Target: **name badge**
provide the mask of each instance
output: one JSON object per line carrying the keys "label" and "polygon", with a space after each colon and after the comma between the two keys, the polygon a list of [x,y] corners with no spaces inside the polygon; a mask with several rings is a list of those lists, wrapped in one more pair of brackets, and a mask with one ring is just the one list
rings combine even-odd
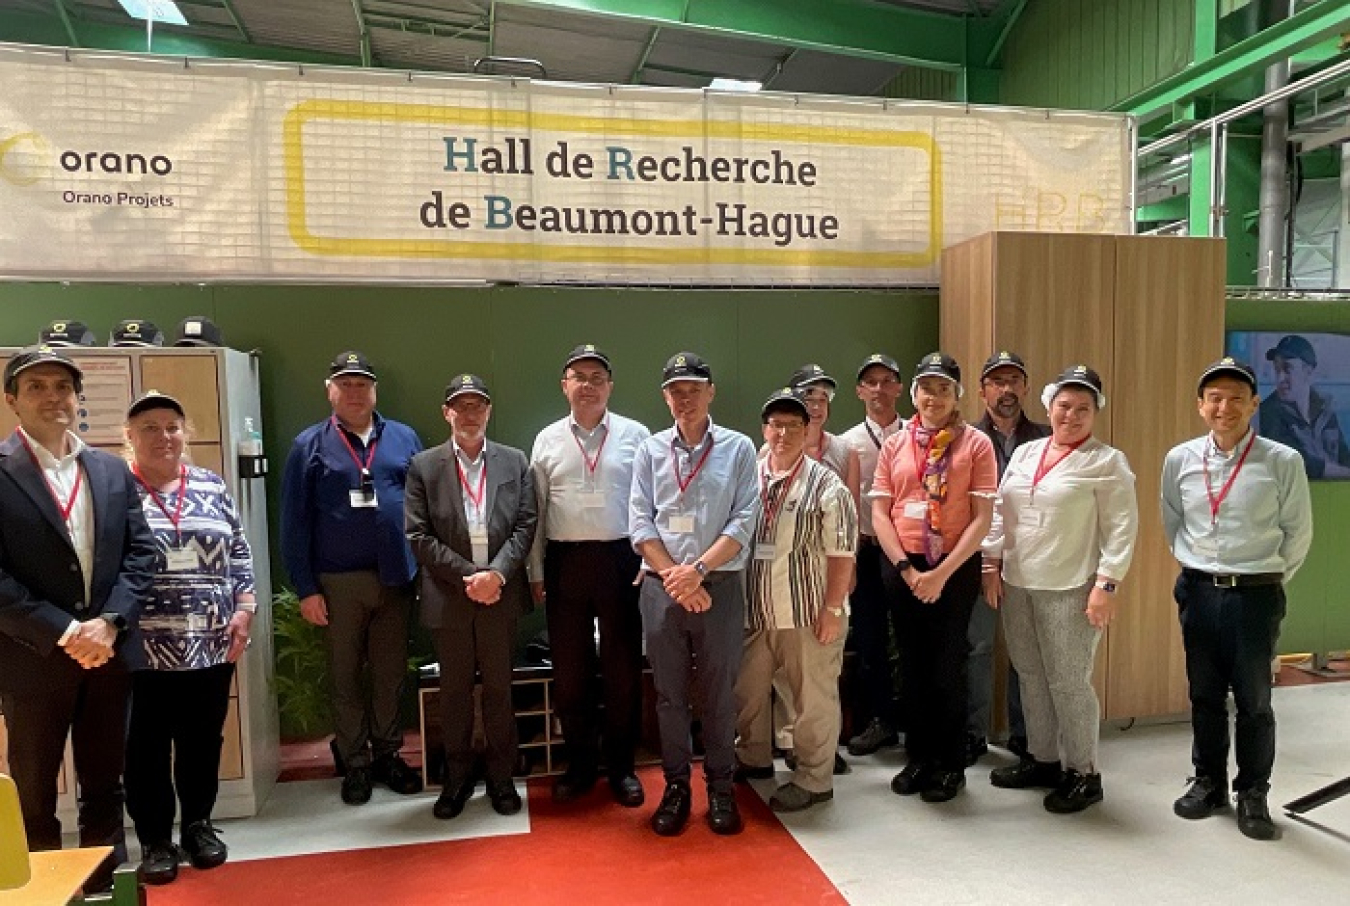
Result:
{"label": "name badge", "polygon": [[756,543],[754,550],[754,559],[758,561],[768,561],[775,559],[776,549],[776,545],[771,543]]}
{"label": "name badge", "polygon": [[578,500],[583,508],[592,509],[604,508],[606,504],[605,495],[602,491],[584,490],[578,494]]}
{"label": "name badge", "polygon": [[672,515],[668,517],[668,528],[672,533],[681,534],[690,534],[694,532],[695,528],[695,521],[693,515]]}
{"label": "name badge", "polygon": [[355,508],[375,508],[377,504],[376,496],[373,490],[369,491],[358,489],[354,489],[349,492],[350,507]]}
{"label": "name badge", "polygon": [[208,618],[205,614],[195,613],[189,613],[187,616],[187,628],[189,633],[203,633],[208,631],[210,627]]}
{"label": "name badge", "polygon": [[914,519],[925,519],[927,512],[927,506],[926,502],[920,501],[910,501],[905,503],[903,513],[905,518]]}
{"label": "name badge", "polygon": [[1218,554],[1218,539],[1212,536],[1195,539],[1193,547],[1195,552],[1199,555],[1211,558],[1216,558]]}
{"label": "name badge", "polygon": [[166,555],[166,566],[168,571],[172,572],[197,570],[199,563],[196,551],[192,549],[170,549]]}
{"label": "name badge", "polygon": [[488,545],[488,532],[486,527],[472,527],[469,531],[469,535],[471,544],[478,545]]}
{"label": "name badge", "polygon": [[1020,517],[1021,521],[1030,526],[1037,527],[1042,527],[1046,524],[1045,511],[1032,507],[1028,507],[1023,510]]}

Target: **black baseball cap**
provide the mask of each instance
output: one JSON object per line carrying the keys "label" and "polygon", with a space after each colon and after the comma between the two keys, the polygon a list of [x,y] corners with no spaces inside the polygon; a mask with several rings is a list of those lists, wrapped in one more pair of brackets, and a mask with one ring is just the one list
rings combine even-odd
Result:
{"label": "black baseball cap", "polygon": [[374,381],[379,380],[369,360],[360,352],[353,350],[347,350],[339,353],[329,366],[329,379],[348,375],[364,377]]}
{"label": "black baseball cap", "polygon": [[15,394],[17,390],[17,377],[25,370],[43,364],[53,364],[63,366],[70,372],[77,393],[82,392],[83,372],[72,360],[58,352],[52,346],[44,344],[25,348],[15,355],[5,366],[3,377],[3,385],[6,393]]}
{"label": "black baseball cap", "polygon": [[168,409],[174,411],[181,417],[186,417],[185,412],[180,402],[171,396],[152,389],[147,391],[131,404],[125,416],[129,419],[143,412],[155,409]]}
{"label": "black baseball cap", "polygon": [[794,388],[803,388],[809,385],[820,383],[828,384],[831,390],[837,389],[837,382],[819,364],[805,364],[794,371],[789,381],[790,386]]}
{"label": "black baseball cap", "polygon": [[1266,360],[1273,360],[1277,355],[1286,359],[1300,359],[1311,366],[1316,367],[1318,363],[1316,353],[1310,342],[1304,337],[1300,335],[1286,335],[1271,349],[1266,352]]}
{"label": "black baseball cap", "polygon": [[961,370],[955,359],[943,352],[935,352],[922,358],[916,367],[914,378],[915,383],[921,378],[931,376],[944,378],[958,385],[961,381]]}
{"label": "black baseball cap", "polygon": [[457,397],[469,394],[475,394],[481,396],[490,404],[491,398],[488,388],[482,378],[476,375],[465,373],[452,378],[445,391],[444,403],[448,404]]}
{"label": "black baseball cap", "polygon": [[1233,377],[1249,385],[1254,395],[1258,392],[1257,379],[1255,371],[1249,364],[1230,356],[1225,356],[1208,366],[1200,376],[1197,387],[1197,394],[1202,395],[1207,384],[1216,377],[1225,376]]}
{"label": "black baseball cap", "polygon": [[114,329],[109,345],[113,347],[159,347],[164,345],[164,334],[153,322],[141,319],[128,319],[118,323]]}
{"label": "black baseball cap", "polygon": [[1029,376],[1024,360],[1015,353],[1004,350],[991,355],[985,362],[982,368],[980,377],[982,382],[992,371],[1002,367],[1011,367],[1021,371],[1025,378]]}
{"label": "black baseball cap", "polygon": [[805,421],[810,422],[810,415],[803,398],[804,394],[802,388],[790,386],[781,388],[770,395],[762,407],[761,412],[762,423],[767,423],[769,416],[775,412],[790,412],[800,415]]}
{"label": "black baseball cap", "polygon": [[568,355],[563,366],[564,371],[578,361],[593,360],[601,364],[607,372],[613,373],[609,356],[593,344],[582,344],[574,348]]}
{"label": "black baseball cap", "polygon": [[38,344],[54,348],[69,347],[88,347],[97,345],[96,337],[87,325],[82,322],[73,320],[57,319],[39,332]]}
{"label": "black baseball cap", "polygon": [[712,372],[710,366],[697,354],[690,352],[680,352],[670,358],[664,366],[662,377],[662,389],[674,382],[683,380],[704,382],[708,383],[712,382]]}
{"label": "black baseball cap", "polygon": [[1082,364],[1067,366],[1047,388],[1042,399],[1048,410],[1050,401],[1063,387],[1076,386],[1088,390],[1094,394],[1099,409],[1106,406],[1106,398],[1101,377],[1094,369]]}
{"label": "black baseball cap", "polygon": [[891,371],[899,380],[904,380],[896,359],[881,353],[873,353],[867,357],[857,369],[857,380],[861,381],[863,375],[870,367],[881,366]]}
{"label": "black baseball cap", "polygon": [[173,345],[177,347],[219,347],[224,345],[220,329],[210,320],[204,316],[189,316],[181,321],[178,327],[177,336]]}

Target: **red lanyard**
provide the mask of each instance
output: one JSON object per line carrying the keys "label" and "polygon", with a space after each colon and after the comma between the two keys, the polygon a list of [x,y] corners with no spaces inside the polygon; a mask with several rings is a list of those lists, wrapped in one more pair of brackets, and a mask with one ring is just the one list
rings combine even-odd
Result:
{"label": "red lanyard", "polygon": [[604,423],[606,430],[595,455],[594,460],[588,458],[584,447],[576,432],[571,432],[574,440],[577,445],[588,473],[593,476],[598,466],[604,447],[609,435],[608,419],[607,417]]}
{"label": "red lanyard", "polygon": [[132,470],[139,483],[149,492],[158,507],[174,528],[177,539],[181,542],[181,532],[179,528],[186,491],[186,466],[180,464],[180,478],[178,498],[175,513],[171,515],[158,492],[145,481],[138,467],[133,463]]}
{"label": "red lanyard", "polygon": [[1033,496],[1037,487],[1044,477],[1070,455],[1090,439],[1090,435],[1071,445],[1068,449],[1047,466],[1046,461],[1046,455],[1050,448],[1052,441],[1048,441],[1042,450],[1031,486],[1031,496]]}
{"label": "red lanyard", "polygon": [[370,469],[375,456],[378,440],[373,441],[367,449],[364,464],[357,454],[354,447],[347,437],[346,432],[339,424],[335,415],[331,419],[334,428],[348,450],[351,457],[360,470],[363,478],[370,477]]}
{"label": "red lanyard", "polygon": [[798,460],[782,485],[783,491],[778,500],[771,505],[769,493],[769,475],[767,471],[767,460],[765,464],[765,470],[761,474],[761,498],[764,511],[766,527],[773,529],[775,525],[775,516],[779,507],[786,498],[796,477],[807,457],[803,455]]}
{"label": "red lanyard", "polygon": [[484,501],[486,486],[486,463],[484,462],[480,472],[479,486],[476,495],[470,488],[466,473],[457,454],[456,456],[456,465],[462,488],[481,516]]}
{"label": "red lanyard", "polygon": [[[680,479],[675,437],[671,440],[672,468],[675,474],[675,479],[682,495],[692,483],[703,467],[712,451],[714,441],[714,437],[711,432],[711,426],[709,426],[707,438],[708,446],[687,479]],[[675,435],[678,436],[678,429]]]}
{"label": "red lanyard", "polygon": [[1217,514],[1223,502],[1227,497],[1253,446],[1257,434],[1253,431],[1252,436],[1237,463],[1232,474],[1222,487],[1217,497],[1213,494],[1207,463],[1208,455],[1202,457],[1202,467],[1205,480],[1206,490],[1210,505],[1212,526],[1217,523]]}
{"label": "red lanyard", "polygon": [[64,522],[68,524],[83,482],[83,469],[76,463],[76,476],[72,490],[67,501],[63,504],[58,494],[57,488],[48,477],[46,471],[42,466],[23,431],[19,431],[18,433],[34,464],[42,475]]}
{"label": "red lanyard", "polygon": [[[811,457],[814,461],[823,462],[825,456],[829,448],[830,442],[830,436],[822,432],[819,456]],[[804,450],[804,455],[811,455]]]}
{"label": "red lanyard", "polygon": [[916,468],[918,485],[922,488],[924,487],[924,479],[929,455],[937,437],[938,431],[934,431],[924,449],[923,456],[919,459],[919,451],[917,431],[911,430],[912,448],[917,464]]}

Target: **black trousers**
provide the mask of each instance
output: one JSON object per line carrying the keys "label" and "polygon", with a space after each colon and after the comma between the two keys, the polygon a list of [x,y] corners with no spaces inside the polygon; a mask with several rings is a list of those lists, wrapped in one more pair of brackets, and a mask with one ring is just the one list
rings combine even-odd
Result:
{"label": "black trousers", "polygon": [[[607,542],[547,542],[545,562],[546,609],[553,666],[552,696],[566,742],[569,771],[590,776],[597,772],[601,757],[611,778],[633,773],[635,749],[641,732],[642,672],[642,628],[638,586],[633,583],[642,562],[626,538]],[[595,629],[598,620],[600,638],[597,652]]]}
{"label": "black trousers", "polygon": [[856,558],[856,586],[849,599],[851,604],[849,648],[857,652],[859,665],[856,676],[855,727],[860,730],[872,719],[880,719],[895,729],[903,728],[902,712],[896,697],[895,678],[891,663],[889,639],[893,628],[897,641],[901,636],[901,623],[898,608],[884,586],[882,575],[883,552],[877,543],[861,543]]}
{"label": "black trousers", "polygon": [[170,841],[177,804],[181,804],[181,826],[210,819],[217,796],[223,725],[228,711],[230,685],[235,665],[224,664],[201,669],[177,671],[144,670],[134,674],[132,707],[127,743],[126,784],[127,808],[142,846]]}
{"label": "black trousers", "polygon": [[[936,603],[920,603],[893,565],[882,556],[882,573],[885,586],[898,611],[902,686],[907,704],[906,748],[910,761],[927,763],[945,771],[965,771],[965,731],[968,703],[969,624],[971,613],[981,587],[980,558],[973,555],[951,575]],[[923,556],[908,554],[911,564],[922,573],[933,568]]]}
{"label": "black trousers", "polygon": [[491,783],[511,780],[517,760],[518,738],[512,699],[513,656],[519,612],[515,604],[480,605],[465,599],[446,604],[442,627],[434,631],[434,641],[439,661],[443,737],[447,763],[445,790],[456,790],[471,779],[475,758],[473,736],[475,716],[474,691],[476,670],[481,677],[481,706],[486,749],[487,778]]}
{"label": "black trousers", "polygon": [[1227,780],[1230,739],[1227,701],[1230,688],[1236,705],[1236,760],[1238,771],[1232,787],[1239,792],[1251,790],[1267,791],[1275,757],[1275,719],[1271,699],[1270,667],[1286,605],[1284,589],[1280,584],[1234,588],[1217,588],[1205,577],[1183,571],[1174,586],[1174,597],[1178,602],[1192,709],[1193,761],[1196,774],[1222,783]]}
{"label": "black trousers", "polygon": [[[61,825],[57,817],[58,780],[68,735],[71,741],[75,763],[79,795],[78,808],[79,841],[81,846],[113,846],[113,857],[92,875],[85,888],[92,890],[110,882],[113,867],[127,860],[123,822],[123,773],[131,675],[118,664],[81,672],[79,682],[45,687],[37,694],[0,694],[9,737],[8,758],[18,790],[30,851],[61,849]],[[58,651],[52,657],[66,657]]]}

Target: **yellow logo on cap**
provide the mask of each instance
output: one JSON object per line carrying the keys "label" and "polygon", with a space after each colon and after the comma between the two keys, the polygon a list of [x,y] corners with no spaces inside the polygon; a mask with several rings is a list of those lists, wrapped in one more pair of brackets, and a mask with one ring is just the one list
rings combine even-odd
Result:
{"label": "yellow logo on cap", "polygon": [[348,355],[346,361],[350,364],[356,364],[359,360],[358,356],[354,353]]}
{"label": "yellow logo on cap", "polygon": [[588,344],[583,347],[583,351],[590,353],[596,352],[595,345]]}
{"label": "yellow logo on cap", "polygon": [[1010,360],[1010,354],[1006,351],[1000,351],[998,356],[999,360],[1006,361]]}
{"label": "yellow logo on cap", "polygon": [[880,362],[883,357],[879,354],[874,354],[869,357],[869,361],[874,362]]}
{"label": "yellow logo on cap", "polygon": [[675,362],[676,366],[684,366],[687,364],[685,356],[681,355],[676,357]]}
{"label": "yellow logo on cap", "polygon": [[1086,374],[1087,368],[1083,365],[1075,365],[1073,371],[1077,374],[1081,375]]}
{"label": "yellow logo on cap", "polygon": [[781,394],[793,395],[793,390],[789,387],[783,387],[780,391]]}
{"label": "yellow logo on cap", "polygon": [[52,348],[48,345],[44,344],[38,347],[38,352],[45,354],[52,354],[53,352]]}
{"label": "yellow logo on cap", "polygon": [[1235,360],[1231,357],[1225,357],[1221,360],[1221,364],[1227,365],[1231,365],[1236,364]]}
{"label": "yellow logo on cap", "polygon": [[66,322],[54,322],[51,327],[51,331],[55,333],[62,333],[66,331],[68,326]]}
{"label": "yellow logo on cap", "polygon": [[141,326],[139,322],[132,321],[126,324],[124,329],[127,334],[139,334]]}

